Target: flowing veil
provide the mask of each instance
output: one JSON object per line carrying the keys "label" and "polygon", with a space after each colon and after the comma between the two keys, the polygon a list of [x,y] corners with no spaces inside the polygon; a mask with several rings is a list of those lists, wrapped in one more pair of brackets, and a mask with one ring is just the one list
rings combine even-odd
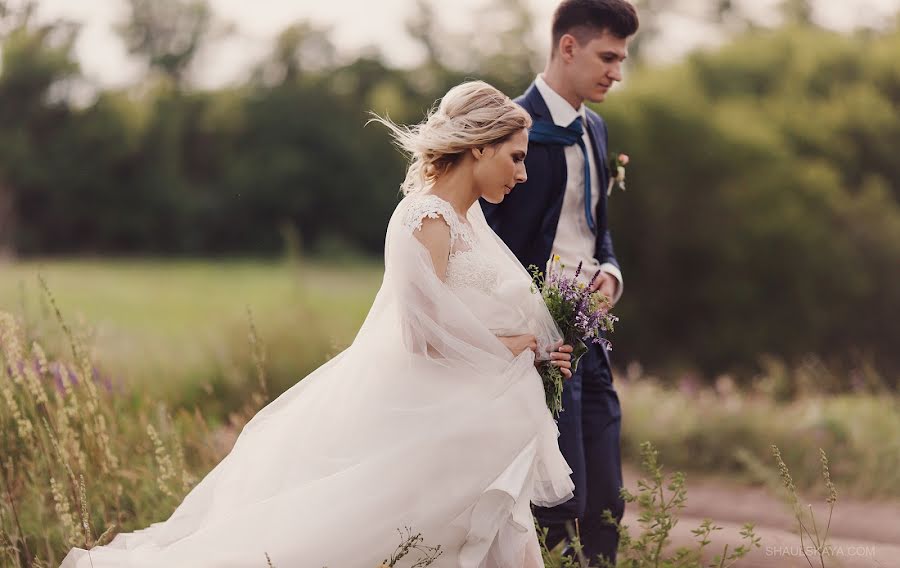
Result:
{"label": "flowing veil", "polygon": [[408,526],[428,544],[443,546],[435,567],[522,566],[527,547],[536,542],[529,503],[550,507],[571,498],[570,471],[557,446],[557,428],[547,408],[531,350],[514,357],[496,335],[531,333],[539,338],[539,356],[546,356],[561,337],[539,295],[532,293],[529,275],[487,224],[477,201],[466,216],[476,239],[475,247],[496,270],[497,280],[490,288],[475,286],[452,290],[436,276],[429,253],[415,235],[423,217],[436,215],[422,205],[423,195],[412,194],[399,203],[386,232],[384,280],[371,309],[351,346],[262,409],[244,428],[230,454],[193,489],[167,521],[133,533],[118,535],[111,544],[88,552],[73,548],[62,565],[66,568],[128,566],[241,567],[266,565],[266,553],[277,567],[374,568],[398,544],[397,530]]}

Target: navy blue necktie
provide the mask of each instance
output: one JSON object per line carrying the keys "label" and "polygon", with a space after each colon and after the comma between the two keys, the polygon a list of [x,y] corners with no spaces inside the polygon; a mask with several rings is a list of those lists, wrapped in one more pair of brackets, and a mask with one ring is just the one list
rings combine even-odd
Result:
{"label": "navy blue necktie", "polygon": [[530,130],[530,141],[543,144],[569,146],[576,143],[580,148],[584,157],[584,201],[585,217],[590,230],[596,234],[596,229],[591,210],[591,181],[588,151],[583,139],[583,126],[582,117],[578,116],[573,122],[566,127],[562,127],[548,121],[535,121]]}

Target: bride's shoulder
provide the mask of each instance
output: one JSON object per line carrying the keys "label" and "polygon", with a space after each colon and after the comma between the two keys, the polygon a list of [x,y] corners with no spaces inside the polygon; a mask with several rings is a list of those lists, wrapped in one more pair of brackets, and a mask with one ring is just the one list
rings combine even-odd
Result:
{"label": "bride's shoulder", "polygon": [[442,220],[450,229],[451,234],[455,233],[459,223],[458,218],[450,204],[442,198],[432,194],[422,193],[424,194],[412,194],[406,197],[400,204],[403,223],[409,230],[414,231],[420,230],[426,219]]}
{"label": "bride's shoulder", "polygon": [[421,237],[424,228],[428,225],[429,232],[449,234],[449,241],[452,247],[460,243],[465,243],[466,248],[473,248],[475,244],[475,239],[467,224],[462,221],[451,204],[437,195],[426,193],[410,194],[401,201],[395,213],[395,218],[408,234],[412,234],[417,237]]}

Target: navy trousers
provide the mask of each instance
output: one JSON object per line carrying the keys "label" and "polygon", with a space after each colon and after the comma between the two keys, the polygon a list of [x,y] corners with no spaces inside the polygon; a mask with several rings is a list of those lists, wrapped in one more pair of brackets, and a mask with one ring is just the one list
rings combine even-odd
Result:
{"label": "navy trousers", "polygon": [[621,410],[618,397],[613,387],[611,371],[600,345],[591,345],[579,363],[576,373],[567,381],[563,393],[563,410],[558,419],[560,450],[573,471],[574,497],[567,502],[552,508],[534,507],[534,513],[541,526],[548,529],[547,545],[551,549],[567,537],[566,522],[578,521],[584,553],[592,565],[596,564],[597,556],[601,555],[615,564],[618,535],[616,528],[602,521],[603,510],[608,509],[617,520],[621,520],[625,505],[619,494],[623,484],[620,451]]}

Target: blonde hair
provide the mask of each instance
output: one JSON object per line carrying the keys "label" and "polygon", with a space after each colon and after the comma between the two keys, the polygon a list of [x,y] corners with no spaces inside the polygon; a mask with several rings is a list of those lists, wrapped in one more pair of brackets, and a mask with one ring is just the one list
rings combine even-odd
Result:
{"label": "blonde hair", "polygon": [[471,81],[452,87],[428,113],[425,120],[413,126],[400,126],[390,120],[376,115],[369,121],[383,124],[390,130],[396,145],[412,157],[401,191],[406,194],[421,190],[445,172],[468,150],[501,143],[516,133],[531,126],[531,117],[525,110],[496,88],[482,81]]}

